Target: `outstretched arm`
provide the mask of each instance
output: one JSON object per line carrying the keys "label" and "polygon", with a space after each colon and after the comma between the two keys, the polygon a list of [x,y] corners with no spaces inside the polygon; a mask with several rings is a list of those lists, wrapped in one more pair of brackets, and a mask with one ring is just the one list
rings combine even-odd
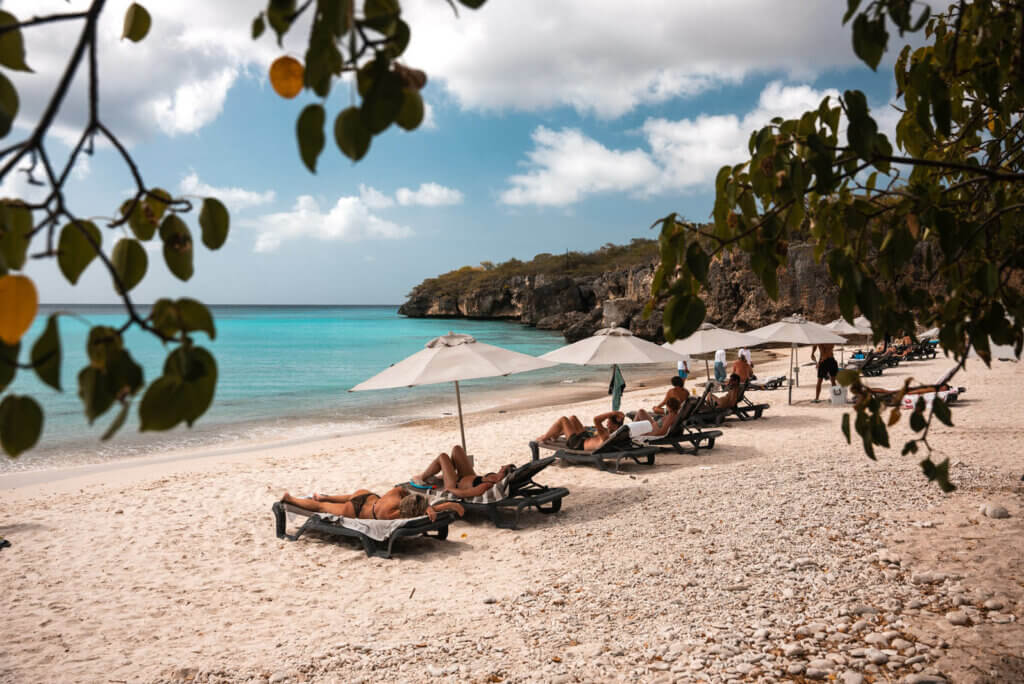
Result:
{"label": "outstretched arm", "polygon": [[473,487],[464,488],[454,487],[446,487],[446,491],[460,498],[470,498],[482,495],[487,491],[494,486],[494,483],[488,482],[482,482],[481,484]]}
{"label": "outstretched arm", "polygon": [[600,414],[593,419],[595,427],[604,427],[603,423],[613,417],[617,417],[619,421],[625,421],[625,414],[618,411],[612,411]]}
{"label": "outstretched arm", "polygon": [[443,502],[432,506],[428,506],[426,513],[431,521],[436,521],[436,516],[437,512],[452,511],[460,517],[464,515],[465,510],[463,506],[455,502]]}

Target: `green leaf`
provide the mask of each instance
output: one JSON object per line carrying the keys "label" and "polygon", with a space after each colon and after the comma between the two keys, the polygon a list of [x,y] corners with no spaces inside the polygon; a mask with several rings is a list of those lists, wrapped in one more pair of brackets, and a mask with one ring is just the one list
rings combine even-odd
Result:
{"label": "green leaf", "polygon": [[123,351],[123,340],[117,330],[108,326],[95,326],[90,330],[86,346],[87,355],[92,366],[102,371],[106,371],[109,365]]}
{"label": "green leaf", "polygon": [[224,205],[217,199],[212,196],[204,199],[199,216],[199,222],[201,229],[201,240],[206,247],[211,250],[217,250],[225,243],[228,234],[230,221],[229,214]]}
{"label": "green leaf", "polygon": [[31,351],[31,362],[36,373],[41,380],[58,391],[62,390],[60,379],[62,353],[57,322],[58,314],[50,314],[46,326],[42,335],[38,338]]}
{"label": "green leaf", "polygon": [[0,446],[12,457],[16,457],[36,444],[42,431],[43,419],[43,411],[35,400],[28,396],[8,395],[0,404]]}
{"label": "green leaf", "polygon": [[383,52],[391,59],[395,59],[402,55],[407,47],[411,37],[411,32],[409,26],[403,20],[399,19],[395,23],[393,29],[390,34],[389,43]]}
{"label": "green leaf", "polygon": [[115,398],[113,393],[108,387],[104,374],[100,369],[93,366],[87,366],[80,371],[78,376],[79,396],[82,401],[87,419],[91,425],[96,417],[103,414],[112,404]]}
{"label": "green leaf", "polygon": [[216,333],[212,316],[208,308],[199,301],[188,298],[180,298],[175,304],[178,313],[179,329],[189,332],[194,331],[203,331],[207,333],[211,340],[216,338]]}
{"label": "green leaf", "polygon": [[845,25],[854,14],[859,6],[862,0],[847,0],[847,10],[844,15],[842,21]]}
{"label": "green leaf", "polygon": [[170,354],[165,363],[164,376],[178,376],[183,382],[183,398],[181,406],[182,417],[190,427],[208,408],[212,402],[218,374],[215,359],[207,350],[201,347],[194,347],[187,349],[182,347]]}
{"label": "green leaf", "polygon": [[877,68],[886,47],[888,39],[888,34],[885,28],[885,17],[881,16],[874,20],[868,18],[867,14],[861,14],[856,17],[853,26],[853,46],[855,54],[873,70]]}
{"label": "green leaf", "polygon": [[932,409],[935,416],[946,425],[951,427],[953,426],[950,409],[944,400],[943,400],[937,396],[933,400],[932,405]]}
{"label": "green leaf", "polygon": [[370,133],[375,134],[382,132],[394,122],[402,106],[404,98],[404,84],[401,78],[392,71],[387,71],[378,75],[374,80],[371,88],[364,98],[360,111],[363,124]]}
{"label": "green leaf", "polygon": [[135,236],[140,240],[147,241],[153,237],[157,227],[157,222],[152,220],[147,216],[146,205],[141,201],[130,200],[123,202],[120,208],[120,212],[122,216],[130,214],[128,224]]}
{"label": "green leaf", "polygon": [[148,258],[145,250],[137,240],[129,238],[122,238],[114,247],[111,257],[111,261],[123,287],[123,291],[115,284],[115,288],[120,293],[132,290],[143,278],[146,272],[148,264]]}
{"label": "green leaf", "polygon": [[334,128],[335,140],[340,150],[348,157],[354,161],[359,161],[369,150],[372,135],[362,122],[361,111],[353,106],[341,111],[336,119]]}
{"label": "green leaf", "polygon": [[166,263],[171,273],[181,280],[186,281],[193,275],[193,245],[190,231],[185,223],[175,214],[169,214],[160,224],[160,235],[163,242],[163,255]]}
{"label": "green leaf", "polygon": [[118,414],[101,436],[101,441],[106,441],[112,438],[117,431],[122,427],[127,417],[131,405],[129,401],[122,402],[122,408]]}
{"label": "green leaf", "polygon": [[0,393],[4,390],[15,377],[17,370],[17,361],[20,349],[20,341],[13,345],[8,345],[0,339]]}
{"label": "green leaf", "polygon": [[58,264],[61,271],[70,283],[76,284],[82,273],[97,255],[97,251],[102,239],[99,229],[91,221],[77,221],[63,226],[58,242]]}
{"label": "green leaf", "polygon": [[848,444],[851,444],[850,413],[845,413],[842,417],[841,425],[843,434]]}
{"label": "green leaf", "polygon": [[707,282],[710,263],[710,258],[704,251],[697,242],[691,242],[686,253],[686,264],[694,278],[702,284]]}
{"label": "green leaf", "polygon": [[424,106],[422,98],[420,94],[417,90],[410,88],[405,88],[403,92],[403,99],[401,107],[396,117],[395,122],[398,126],[409,131],[416,129],[421,124],[424,117]]}
{"label": "green leaf", "polygon": [[32,214],[28,208],[10,201],[0,202],[0,259],[7,268],[13,270],[20,270],[24,266],[32,228]]}
{"label": "green leaf", "polygon": [[[25,61],[25,53],[21,29],[14,29],[0,35],[0,65],[19,71],[32,72]],[[5,11],[0,10],[0,28],[10,25],[20,23],[13,15]]]}
{"label": "green leaf", "polygon": [[155,225],[159,224],[164,215],[171,200],[171,196],[167,191],[160,188],[152,188],[143,199],[143,208],[145,216],[149,221]]}
{"label": "green leaf", "polygon": [[170,429],[182,421],[182,380],[174,376],[162,376],[149,385],[139,405],[140,431],[161,431]]}
{"label": "green leaf", "polygon": [[257,39],[262,35],[265,30],[266,26],[263,13],[262,12],[253,20],[251,30],[252,39]]}
{"label": "green leaf", "polygon": [[325,136],[324,132],[325,116],[324,108],[319,104],[310,104],[303,109],[297,121],[296,130],[300,153],[303,162],[312,173],[316,173],[317,160],[325,145]]}
{"label": "green leaf", "polygon": [[11,82],[2,74],[0,74],[0,139],[8,134],[17,115],[20,106],[19,97],[15,88]]}
{"label": "green leaf", "polygon": [[706,308],[704,303],[700,298],[693,295],[676,295],[671,297],[664,310],[664,326],[668,329],[666,336],[671,332],[672,339],[684,339],[697,330],[703,321],[706,314]]}
{"label": "green leaf", "polygon": [[848,387],[855,383],[859,377],[859,373],[854,370],[845,369],[838,372],[836,380],[841,386]]}
{"label": "green leaf", "polygon": [[139,42],[145,38],[148,33],[151,26],[151,18],[149,13],[143,6],[133,2],[125,13],[122,40],[126,37],[133,42]]}

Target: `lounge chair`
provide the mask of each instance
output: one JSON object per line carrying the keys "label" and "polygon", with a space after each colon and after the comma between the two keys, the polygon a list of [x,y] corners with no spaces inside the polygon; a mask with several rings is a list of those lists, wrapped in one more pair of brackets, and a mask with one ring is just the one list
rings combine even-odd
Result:
{"label": "lounge chair", "polygon": [[[468,514],[472,513],[487,516],[496,527],[508,529],[517,529],[520,517],[524,510],[532,507],[543,514],[553,514],[560,510],[563,498],[569,494],[569,490],[563,487],[550,487],[534,482],[533,477],[556,460],[553,456],[542,459],[534,460],[516,468],[503,479],[481,496],[468,498],[457,497],[442,489],[428,495],[432,503],[447,501],[454,501],[460,503]],[[505,509],[514,514],[511,520],[502,513]]]}
{"label": "lounge chair", "polygon": [[[704,403],[711,390],[710,384],[700,398],[690,398],[677,414],[668,432],[664,435],[655,436],[645,435],[634,438],[635,441],[645,445],[662,447],[671,446],[678,453],[685,453],[683,446],[684,442],[689,444],[695,455],[701,448],[710,449],[714,447],[716,439],[723,434],[720,430],[699,430],[690,422],[692,417]],[[705,447],[700,445],[706,441]]]}
{"label": "lounge chair", "polygon": [[[449,525],[457,519],[454,513],[447,511],[437,513],[435,522],[425,516],[394,520],[378,520],[356,519],[314,512],[293,505],[278,501],[271,507],[275,517],[276,537],[294,542],[305,533],[311,531],[359,539],[367,555],[390,559],[394,542],[399,538],[420,535],[431,536],[443,541],[447,538]],[[290,513],[307,518],[294,534],[286,534],[287,516]]]}
{"label": "lounge chair", "polygon": [[858,370],[863,376],[870,377],[876,377],[882,375],[883,370],[889,366],[882,357],[872,350],[867,353],[863,359],[852,359],[848,361],[845,367],[852,370]]}
{"label": "lounge chair", "polygon": [[748,383],[748,388],[756,390],[772,390],[781,388],[786,382],[786,376],[772,376],[772,377],[761,379],[751,379]]}
{"label": "lounge chair", "polygon": [[[918,398],[924,398],[926,404],[930,405],[936,395],[948,403],[956,401],[960,395],[967,391],[965,387],[953,387],[948,384],[959,368],[959,366],[955,366],[948,371],[935,383],[910,387],[907,394],[902,399],[901,407],[910,410],[914,410]],[[879,399],[884,403],[891,406],[896,406],[895,400],[897,395],[901,392],[902,388],[892,390],[868,387],[872,396]]]}
{"label": "lounge chair", "polygon": [[638,445],[631,440],[628,425],[623,425],[610,435],[606,441],[593,450],[572,449],[567,446],[565,438],[541,442],[529,441],[533,461],[539,460],[539,452],[541,448],[555,451],[553,457],[568,463],[578,463],[594,465],[603,470],[609,470],[604,461],[615,461],[615,472],[619,472],[622,460],[628,458],[639,464],[654,465],[655,454],[659,451],[659,447]]}
{"label": "lounge chair", "polygon": [[[771,406],[766,403],[756,404],[746,397],[745,394],[749,386],[749,381],[742,386],[735,406],[719,408],[706,408],[694,411],[688,420],[688,424],[701,426],[706,425],[721,425],[729,416],[734,416],[743,421],[758,419],[763,417],[763,411]],[[709,393],[705,391],[705,396]]]}

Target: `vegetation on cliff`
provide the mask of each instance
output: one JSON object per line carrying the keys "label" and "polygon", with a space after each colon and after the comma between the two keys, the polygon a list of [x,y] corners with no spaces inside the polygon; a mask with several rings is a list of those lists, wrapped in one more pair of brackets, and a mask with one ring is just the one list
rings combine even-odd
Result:
{"label": "vegetation on cliff", "polygon": [[457,296],[470,290],[499,286],[512,278],[542,275],[552,275],[573,277],[596,276],[611,270],[623,269],[655,262],[659,253],[657,240],[635,238],[627,245],[616,245],[609,243],[592,252],[567,251],[563,254],[540,253],[528,262],[513,258],[498,265],[485,260],[478,266],[466,266],[425,280],[413,289],[409,296],[433,297]]}

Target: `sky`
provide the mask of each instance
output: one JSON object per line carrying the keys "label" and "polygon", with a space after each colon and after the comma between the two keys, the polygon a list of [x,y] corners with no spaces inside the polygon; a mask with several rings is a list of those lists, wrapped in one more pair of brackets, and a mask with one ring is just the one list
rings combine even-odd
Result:
{"label": "sky", "polygon": [[[353,164],[328,140],[314,176],[300,162],[294,132],[297,115],[315,96],[283,100],[268,85],[269,62],[284,53],[302,59],[307,32],[300,24],[279,49],[269,30],[258,42],[250,39],[250,22],[266,3],[259,0],[185,0],[144,2],[154,17],[150,35],[140,44],[119,40],[127,0],[108,0],[99,31],[100,117],[127,145],[148,185],[191,197],[217,196],[232,212],[228,244],[212,253],[196,241],[195,274],[187,283],[172,277],[163,262],[158,238],[149,247],[149,273],[131,295],[137,303],[187,295],[211,304],[398,304],[420,280],[463,266],[626,242],[635,237],[656,237],[651,222],[673,211],[693,221],[707,220],[714,200],[714,176],[722,165],[744,161],[748,135],[775,116],[793,117],[848,88],[862,89],[886,130],[895,122],[892,55],[874,73],[855,58],[841,16],[846,4],[837,0],[689,0],[685,2],[586,0],[490,0],[477,12],[461,7],[457,18],[444,0],[403,0],[403,16],[413,30],[403,64],[427,71],[425,123],[413,133],[393,127],[374,139],[367,157]],[[12,75],[22,107],[6,145],[35,126],[76,41],[81,22],[59,22],[25,30],[27,61],[36,73]],[[102,227],[134,187],[130,172],[111,147],[101,145],[76,165],[67,189],[70,206]],[[40,259],[25,268],[46,303],[111,303],[119,300],[100,262],[92,263],[75,287],[66,282],[53,259]],[[46,142],[49,156],[62,166],[81,131],[86,112],[85,79],[78,77]],[[84,8],[85,0],[13,0],[1,6],[19,18]],[[325,103],[329,122],[353,101],[349,81],[336,82]],[[21,172],[5,178],[0,196],[32,197],[38,192]],[[104,227],[104,245],[109,252],[123,231]],[[197,212],[184,217],[198,238]]]}

